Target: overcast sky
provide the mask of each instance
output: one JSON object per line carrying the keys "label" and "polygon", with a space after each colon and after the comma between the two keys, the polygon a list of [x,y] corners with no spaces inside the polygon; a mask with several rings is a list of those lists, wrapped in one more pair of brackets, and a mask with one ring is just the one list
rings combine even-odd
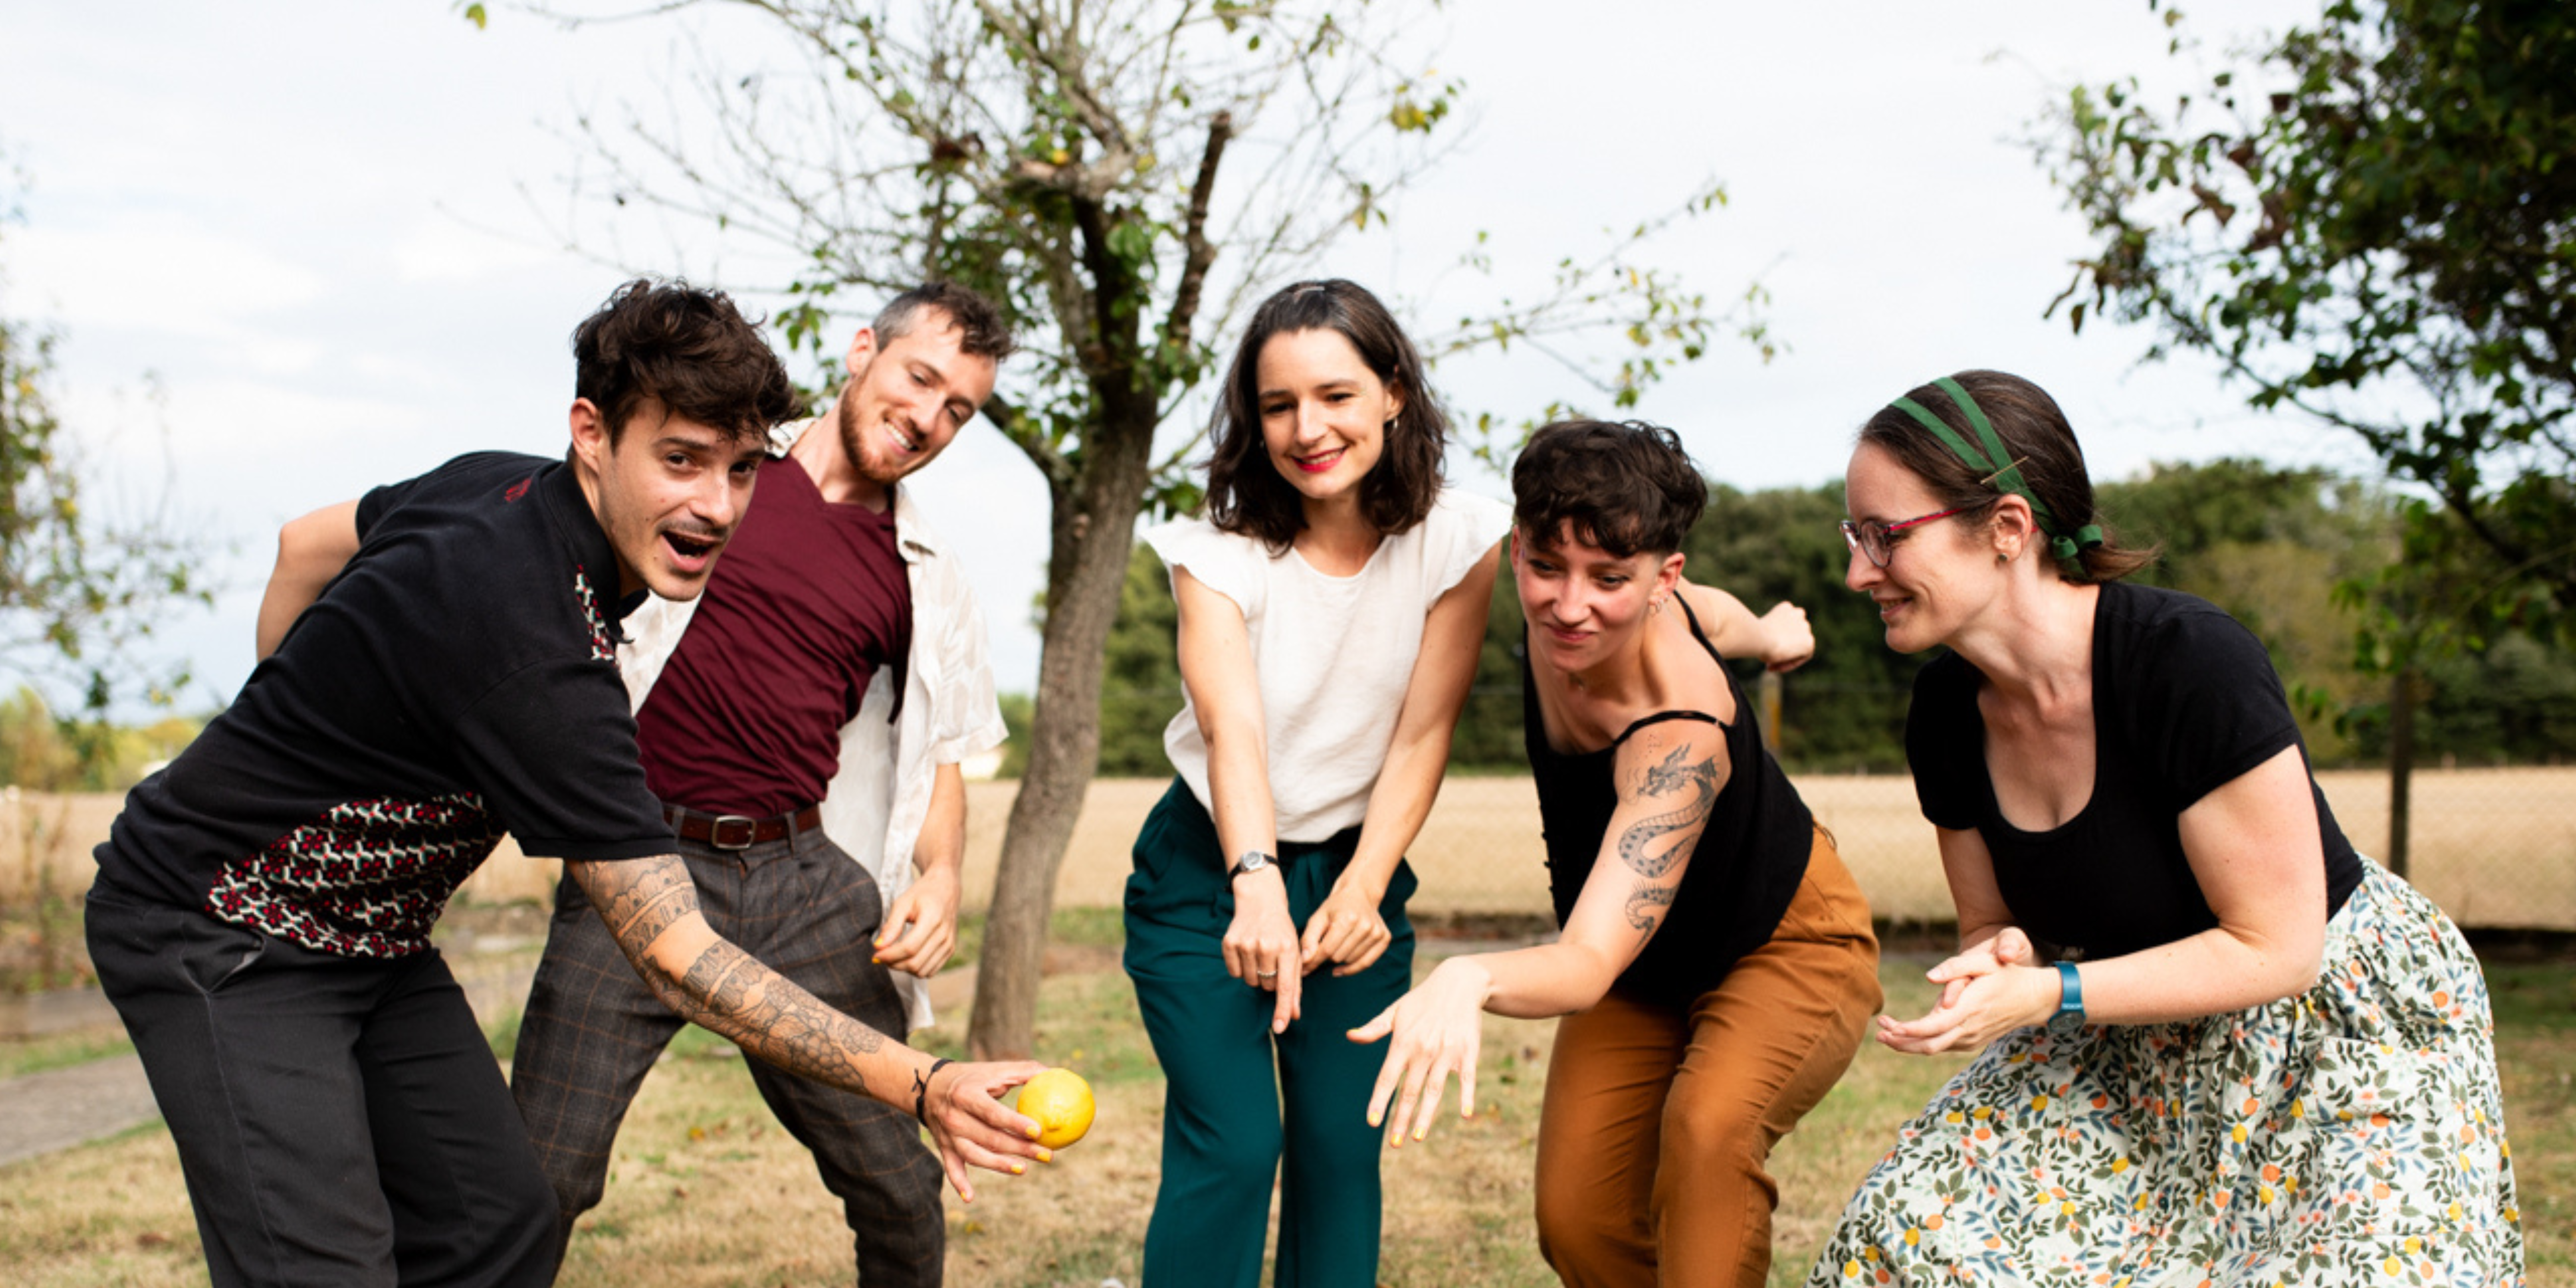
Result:
{"label": "overcast sky", "polygon": [[[0,150],[32,179],[23,227],[0,229],[1,311],[62,329],[57,401],[133,496],[168,485],[227,587],[216,610],[178,623],[169,644],[194,663],[191,709],[225,701],[250,669],[253,615],[280,522],[480,447],[559,453],[572,376],[565,336],[621,277],[616,267],[562,249],[549,226],[580,156],[563,132],[577,112],[651,97],[678,28],[662,20],[565,33],[505,11],[479,33],[441,0],[240,5],[14,0],[0,18]],[[1346,238],[1323,267],[1440,308],[1474,303],[1448,269],[1478,229],[1507,266],[1539,267],[1674,203],[1707,177],[1726,181],[1732,204],[1681,229],[1651,257],[1716,295],[1762,277],[1785,353],[1769,365],[1730,345],[1652,391],[1639,413],[1675,426],[1713,478],[1747,489],[1839,477],[1856,424],[1886,399],[1938,373],[1989,366],[2033,377],[2065,404],[2099,477],[2234,453],[2359,472],[2368,459],[2333,432],[2251,412],[2200,363],[2135,366],[2147,335],[2041,318],[2087,241],[2020,140],[2063,85],[2140,72],[2172,79],[2161,18],[2141,0],[1783,4],[1452,0],[1436,71],[1465,80],[1475,121],[1464,148],[1394,209],[1394,229]],[[1031,468],[980,420],[919,481],[930,515],[957,540],[987,609],[1003,688],[1033,685],[1039,644],[1026,609],[1042,583],[1045,493]],[[1438,378],[1455,403],[1518,415],[1584,390],[1527,353],[1445,366]],[[629,268],[687,263],[722,286],[727,263],[692,229],[627,228],[615,250]],[[2315,5],[2245,0],[2193,11],[2194,29],[2216,50],[2314,13]],[[752,28],[714,24],[717,45],[749,62],[776,53]],[[1503,496],[1501,480],[1470,472],[1467,485]]]}

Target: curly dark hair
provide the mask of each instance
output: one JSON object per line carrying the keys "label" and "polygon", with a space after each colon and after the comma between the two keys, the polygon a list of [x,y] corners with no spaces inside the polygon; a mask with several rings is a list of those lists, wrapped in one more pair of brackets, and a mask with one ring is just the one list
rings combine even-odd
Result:
{"label": "curly dark hair", "polygon": [[1709,485],[1671,429],[1647,423],[1579,419],[1551,423],[1534,432],[1512,467],[1515,522],[1524,538],[1541,548],[1552,547],[1568,533],[1623,560],[1643,551],[1660,555],[1677,551],[1706,506]]}
{"label": "curly dark hair", "polygon": [[[2026,379],[1995,371],[1970,369],[1951,377],[1987,417],[2031,492],[2045,506],[2056,527],[2043,538],[2069,537],[2088,525],[2100,529],[2102,542],[2080,549],[2073,559],[2050,561],[2064,580],[2080,584],[2117,580],[2153,563],[2160,551],[2123,548],[2099,514],[2083,453],[2062,410],[2044,390]],[[1965,461],[1903,409],[1891,404],[1875,413],[1859,430],[1858,443],[1881,448],[1924,482],[1942,507],[1964,510],[1968,519],[1984,520],[2007,493],[1993,481],[1994,475]],[[1966,410],[1936,383],[1925,383],[1905,395],[1972,445],[1980,443]]]}
{"label": "curly dark hair", "polygon": [[803,414],[802,400],[754,321],[745,318],[725,293],[691,287],[684,282],[638,278],[619,287],[600,308],[576,327],[571,341],[576,363],[576,394],[601,409],[614,447],[628,420],[647,399],[659,402],[668,412],[725,432],[730,438],[765,435],[771,427]]}
{"label": "curly dark hair", "polygon": [[1403,405],[1386,430],[1381,458],[1360,484],[1360,509],[1381,535],[1401,534],[1422,521],[1433,507],[1444,482],[1449,419],[1431,389],[1415,347],[1383,304],[1371,292],[1345,279],[1296,282],[1269,297],[1254,313],[1225,377],[1209,430],[1212,453],[1204,514],[1218,530],[1260,538],[1275,554],[1285,550],[1305,524],[1302,497],[1268,458],[1259,405],[1258,362],[1265,343],[1279,334],[1326,329],[1342,334],[1380,381],[1401,395]]}
{"label": "curly dark hair", "polygon": [[1006,319],[990,299],[968,287],[952,281],[932,281],[908,290],[891,299],[874,318],[871,326],[879,349],[915,330],[925,309],[935,309],[962,330],[961,351],[968,355],[988,358],[997,364],[1016,350],[1016,339]]}

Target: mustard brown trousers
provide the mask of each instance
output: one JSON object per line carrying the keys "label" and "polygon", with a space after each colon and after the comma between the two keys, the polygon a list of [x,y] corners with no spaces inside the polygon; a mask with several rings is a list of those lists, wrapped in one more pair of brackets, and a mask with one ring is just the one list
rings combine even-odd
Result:
{"label": "mustard brown trousers", "polygon": [[1571,1288],[1761,1287],[1767,1278],[1777,1185],[1764,1168],[1769,1152],[1826,1094],[1847,1068],[1883,999],[1877,972],[1877,946],[1866,901],[1826,834],[1819,830],[1805,876],[1770,940],[1734,964],[1717,986],[1683,1006],[1651,1002],[1614,989],[1598,1005],[1560,1021],[1550,1063],[1538,1143],[1536,1201],[1541,1253]]}

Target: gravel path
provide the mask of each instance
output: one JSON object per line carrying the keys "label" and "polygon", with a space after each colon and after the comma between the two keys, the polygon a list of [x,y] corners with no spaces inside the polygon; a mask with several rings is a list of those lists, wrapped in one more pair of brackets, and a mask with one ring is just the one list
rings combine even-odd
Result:
{"label": "gravel path", "polygon": [[[0,1166],[98,1140],[156,1120],[160,1116],[138,1056],[130,1053],[83,1064],[0,1080]],[[522,967],[459,980],[479,1021],[486,1024],[523,1004],[534,969]]]}

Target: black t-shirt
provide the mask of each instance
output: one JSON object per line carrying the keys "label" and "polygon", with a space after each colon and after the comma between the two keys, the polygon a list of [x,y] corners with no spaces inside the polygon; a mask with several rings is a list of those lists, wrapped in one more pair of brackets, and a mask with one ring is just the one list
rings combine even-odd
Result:
{"label": "black t-shirt", "polygon": [[[2094,959],[2130,953],[2177,940],[2217,925],[2178,839],[2180,814],[2209,793],[2301,742],[2281,685],[2262,644],[2239,623],[2208,602],[2180,592],[2116,582],[2102,585],[2093,624],[2093,699],[2096,751],[2093,796],[2076,816],[2048,833],[2025,832],[2003,819],[1986,765],[1978,670],[1956,654],[1942,655],[1918,673],[1907,725],[1907,750],[1923,814],[1939,828],[1979,831],[1991,855],[2000,893],[2018,925],[2037,939]],[[2360,883],[2363,868],[2311,776],[2331,916]]]}
{"label": "black t-shirt", "polygon": [[[1614,774],[1619,747],[1640,728],[1668,717],[1706,720],[1723,728],[1731,767],[1662,924],[1615,986],[1649,1002],[1683,1006],[1718,986],[1738,959],[1770,940],[1802,881],[1816,840],[1812,815],[1760,740],[1749,702],[1730,672],[1724,678],[1735,698],[1737,721],[1727,726],[1700,712],[1665,712],[1634,723],[1607,747],[1587,753],[1561,754],[1550,747],[1527,658],[1523,662],[1525,744],[1540,802],[1552,901],[1560,928],[1566,924],[1604,844],[1618,804]],[[1722,673],[1726,667],[1691,615],[1690,628]]]}
{"label": "black t-shirt", "polygon": [[494,453],[463,456],[420,478],[368,492],[357,509],[360,550],[248,679],[239,696],[174,763],[135,788],[98,855],[100,887],[110,895],[191,908],[331,954],[387,957],[419,952],[447,899],[507,830],[530,855],[609,861],[671,852],[676,846],[638,765],[635,729],[614,660],[619,565],[569,465],[536,457]]}

